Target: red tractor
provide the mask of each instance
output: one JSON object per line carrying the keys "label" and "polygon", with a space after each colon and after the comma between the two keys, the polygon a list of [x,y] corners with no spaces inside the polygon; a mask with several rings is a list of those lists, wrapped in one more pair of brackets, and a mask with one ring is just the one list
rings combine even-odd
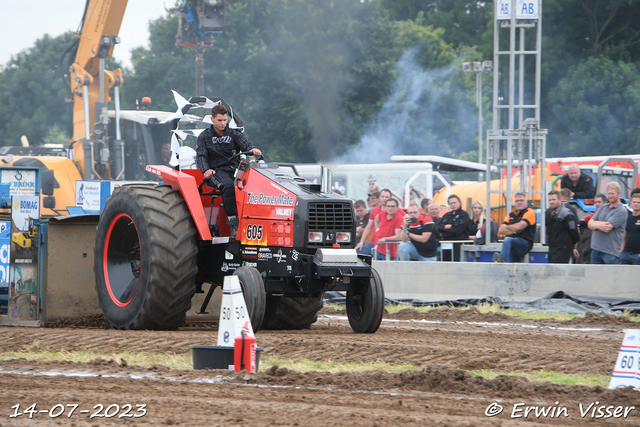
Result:
{"label": "red tractor", "polygon": [[99,303],[106,318],[113,327],[121,329],[176,329],[183,323],[194,293],[203,292],[202,283],[211,284],[200,311],[205,311],[215,287],[222,285],[224,276],[232,274],[238,276],[254,329],[303,329],[315,322],[326,291],[345,291],[347,315],[352,329],[358,333],[373,333],[379,328],[384,310],[385,297],[381,278],[371,266],[371,257],[357,255],[355,251],[355,217],[352,202],[343,196],[321,191],[320,186],[297,176],[291,168],[256,160],[245,153],[237,153],[242,158],[235,176],[235,191],[239,223],[237,240],[230,238],[220,191],[206,186],[200,169],[177,171],[167,166],[147,166],[147,171],[160,177],[164,185],[126,185],[116,189],[106,203],[97,230],[94,267]]}

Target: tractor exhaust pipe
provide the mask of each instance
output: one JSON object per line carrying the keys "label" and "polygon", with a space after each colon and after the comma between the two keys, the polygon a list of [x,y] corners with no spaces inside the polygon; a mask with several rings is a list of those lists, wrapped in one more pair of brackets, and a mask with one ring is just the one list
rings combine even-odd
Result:
{"label": "tractor exhaust pipe", "polygon": [[332,191],[332,173],[330,169],[322,165],[321,166],[321,178],[320,176],[321,181],[320,183],[321,187],[321,191],[324,193],[331,193]]}

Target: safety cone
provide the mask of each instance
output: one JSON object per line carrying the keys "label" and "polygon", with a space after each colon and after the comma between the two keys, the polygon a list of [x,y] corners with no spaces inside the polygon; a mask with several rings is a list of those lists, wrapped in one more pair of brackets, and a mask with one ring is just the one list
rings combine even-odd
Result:
{"label": "safety cone", "polygon": [[224,278],[217,346],[195,345],[188,346],[192,351],[194,369],[227,369],[239,372],[244,368],[249,372],[257,372],[259,367],[260,353],[265,349],[256,347],[256,343],[248,312],[238,277],[232,275]]}
{"label": "safety cone", "polygon": [[224,278],[218,334],[217,345],[227,347],[234,347],[234,341],[235,337],[241,336],[242,329],[245,328],[248,334],[252,336],[254,335],[245,301],[239,281],[237,276],[230,275]]}
{"label": "safety cone", "polygon": [[620,349],[610,382],[609,389],[615,389],[621,387],[633,387],[637,390],[640,390],[640,365],[638,362],[640,358],[640,329],[627,329]]}

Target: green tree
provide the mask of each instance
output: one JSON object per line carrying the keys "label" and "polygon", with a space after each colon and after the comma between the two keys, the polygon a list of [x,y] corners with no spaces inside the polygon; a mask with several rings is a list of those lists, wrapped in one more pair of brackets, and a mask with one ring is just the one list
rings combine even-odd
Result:
{"label": "green tree", "polygon": [[[358,0],[335,2],[292,0],[253,0],[228,2],[225,32],[214,37],[212,47],[205,52],[205,95],[224,97],[244,118],[247,136],[273,160],[310,161],[329,158],[359,140],[367,124],[374,119],[384,99],[389,96],[392,84],[397,75],[396,62],[407,48],[417,45],[419,62],[430,67],[439,67],[455,58],[451,47],[442,41],[442,31],[436,31],[419,21],[394,22],[381,8],[378,2],[362,3]],[[125,82],[129,106],[138,96],[147,95],[154,99],[155,108],[174,109],[170,87],[188,97],[193,87],[193,49],[175,48],[172,43],[178,23],[169,15],[152,24],[150,48],[139,48],[134,52],[133,69]],[[135,95],[130,94],[132,84]]]}
{"label": "green tree", "polygon": [[[466,47],[452,47],[446,40],[447,31],[428,24],[429,15],[419,13],[410,19],[392,20],[380,2],[300,0],[235,0],[228,3],[225,32],[214,36],[212,45],[205,53],[205,93],[196,95],[222,96],[244,117],[248,139],[264,150],[270,160],[312,161],[338,155],[359,141],[372,124],[379,120],[380,108],[397,98],[398,80],[403,78],[401,67],[409,57],[415,67],[413,77],[443,90],[437,96],[425,94],[411,101],[402,101],[413,113],[414,119],[435,106],[442,120],[413,124],[413,135],[427,136],[440,153],[455,153],[473,148],[475,136],[467,131],[475,128],[475,114],[461,113],[460,107],[473,105],[473,81],[460,72],[455,52],[465,52]],[[70,105],[63,105],[67,94],[57,68],[62,51],[72,41],[70,33],[55,39],[46,37],[30,50],[24,52],[0,72],[0,92],[3,96],[5,113],[19,117],[3,124],[4,135],[17,142],[23,133],[32,141],[55,138],[59,132],[49,133],[52,124],[71,125]],[[137,100],[145,96],[153,98],[152,109],[173,111],[175,107],[171,88],[187,97],[194,95],[195,49],[175,46],[177,18],[168,13],[150,24],[150,45],[133,50],[131,69],[124,70],[124,82],[121,91],[123,109],[135,109]],[[426,147],[408,144],[414,149],[422,151]],[[108,68],[113,69],[117,65],[110,60]]]}
{"label": "green tree", "polygon": [[463,46],[475,46],[485,58],[491,55],[492,51],[493,29],[493,15],[494,1],[446,0],[382,0],[383,7],[387,9],[392,19],[397,20],[414,20],[423,13],[425,25],[444,29],[443,40],[457,49]]}
{"label": "green tree", "polygon": [[[640,61],[640,10],[637,0],[613,0],[609,1],[587,0],[544,0],[543,5],[542,83],[541,116],[541,125],[565,133],[560,124],[563,119],[555,114],[553,108],[559,82],[564,79],[565,85],[569,74],[575,75],[575,70],[590,57],[607,57],[615,61],[636,62]],[[553,140],[554,136],[551,132],[548,140]],[[602,149],[595,153],[601,155]],[[617,95],[624,97],[623,92]]]}
{"label": "green tree", "polygon": [[149,27],[149,48],[143,47],[138,47],[132,50],[131,56],[132,70],[125,70],[123,87],[121,91],[123,109],[136,109],[143,96],[152,98],[151,110],[174,111],[176,106],[171,89],[175,90],[188,98],[194,94],[195,80],[195,48],[178,48],[175,43],[175,36],[178,24],[178,18],[168,12],[166,16],[150,22]]}
{"label": "green tree", "polygon": [[543,4],[544,26],[547,37],[561,41],[561,45],[577,54],[583,51],[587,55],[600,54],[604,53],[618,55],[623,51],[634,57],[640,52],[640,13],[638,0],[611,0],[607,1],[593,0],[546,0]]}
{"label": "green tree", "polygon": [[[260,69],[260,74],[247,77],[246,82],[266,82],[264,87],[254,87],[256,92],[247,94],[255,106],[255,100],[274,102],[281,107],[285,101],[287,116],[260,118],[261,108],[254,108],[251,120],[266,120],[283,126],[268,126],[265,130],[273,147],[286,147],[282,152],[295,159],[305,160],[326,159],[357,143],[370,122],[374,121],[384,100],[391,96],[393,84],[398,75],[397,61],[407,49],[414,48],[417,61],[425,68],[439,68],[454,61],[453,48],[442,41],[442,32],[427,26],[422,18],[412,21],[391,21],[380,7],[379,3],[362,3],[356,0],[329,3],[294,0],[279,0],[259,7],[252,3],[243,4],[242,19],[247,21],[255,7],[263,18],[251,20],[253,31],[248,31],[244,25],[228,25],[229,44],[234,46],[235,63],[227,62],[233,67],[239,58],[246,58],[243,68],[225,75],[236,76]],[[292,138],[282,133],[282,129],[295,132]],[[252,48],[243,56],[243,42]],[[248,87],[244,84],[230,84],[229,87]],[[265,13],[273,6],[278,13]]]}
{"label": "green tree", "polygon": [[47,133],[44,137],[42,141],[43,144],[67,144],[69,139],[67,133],[63,130],[62,126],[55,122],[49,129]]}
{"label": "green tree", "polygon": [[550,99],[553,106],[551,110],[555,118],[554,127],[550,129],[547,154],[555,156],[566,155],[583,156],[609,154],[622,154],[640,151],[640,74],[635,65],[618,61],[613,61],[605,57],[592,57],[582,62],[572,70],[558,83]]}
{"label": "green tree", "polygon": [[0,132],[3,136],[2,145],[20,145],[20,137],[25,134],[32,145],[40,144],[54,124],[66,130],[71,125],[71,113],[70,104],[65,103],[68,93],[62,79],[59,65],[61,55],[72,40],[71,32],[55,37],[47,35],[37,40],[34,46],[19,53],[0,69],[0,97],[3,101],[0,105],[0,116],[4,118],[0,123]]}
{"label": "green tree", "polygon": [[[65,81],[69,78],[66,69],[66,64],[60,65],[62,56],[67,47],[73,43],[73,34],[68,32],[53,38],[47,34],[36,41],[33,47],[24,50],[12,57],[10,61],[0,69],[0,97],[3,101],[0,105],[0,113],[4,119],[0,123],[0,131],[3,136],[2,145],[20,145],[20,137],[25,134],[32,145],[55,142],[68,142],[72,126],[72,104],[66,101],[71,97]],[[120,66],[117,62],[110,58],[106,62],[107,69],[114,69]]]}

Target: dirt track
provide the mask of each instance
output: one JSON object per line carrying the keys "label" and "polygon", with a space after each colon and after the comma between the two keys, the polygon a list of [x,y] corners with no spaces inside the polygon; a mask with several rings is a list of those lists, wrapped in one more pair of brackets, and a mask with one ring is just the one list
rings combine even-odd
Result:
{"label": "dirt track", "polygon": [[[516,322],[501,315],[483,315],[473,310],[466,312],[441,308],[422,316],[411,310],[386,317],[380,330],[373,335],[355,335],[341,314],[326,310],[311,330],[290,332],[260,331],[257,335],[258,345],[265,348],[265,353],[285,358],[335,359],[351,361],[380,361],[394,364],[409,363],[422,369],[418,372],[397,374],[371,373],[334,374],[315,372],[302,374],[275,367],[262,366],[259,374],[233,374],[226,371],[173,371],[160,366],[148,369],[100,360],[83,364],[54,362],[40,363],[18,360],[0,363],[1,425],[188,425],[298,425],[302,426],[339,425],[373,426],[412,425],[564,425],[640,425],[640,393],[633,391],[531,383],[519,377],[501,377],[492,381],[471,377],[462,370],[485,369],[524,372],[546,369],[565,373],[610,375],[623,337],[623,329],[634,327],[633,323],[611,316],[589,316],[585,319],[567,322]],[[4,351],[19,351],[27,349],[90,350],[106,354],[120,351],[188,354],[191,344],[215,345],[217,328],[205,325],[191,325],[174,332],[140,331],[120,331],[98,328],[0,328],[0,345]],[[597,400],[597,405],[628,407],[628,417],[593,419],[591,409],[584,418],[579,413]],[[18,403],[21,411],[35,402],[38,410],[52,409],[55,405],[80,405],[69,419],[70,406],[56,419],[45,413],[9,418]],[[525,406],[552,407],[558,416],[536,417],[534,409],[527,418],[511,418],[512,414],[524,416]],[[136,404],[146,404],[146,414],[141,418],[118,417],[127,403],[133,405],[128,415],[138,415]],[[99,403],[111,408],[114,418],[89,418]],[[493,418],[484,413],[497,404],[503,407],[503,412]]]}

